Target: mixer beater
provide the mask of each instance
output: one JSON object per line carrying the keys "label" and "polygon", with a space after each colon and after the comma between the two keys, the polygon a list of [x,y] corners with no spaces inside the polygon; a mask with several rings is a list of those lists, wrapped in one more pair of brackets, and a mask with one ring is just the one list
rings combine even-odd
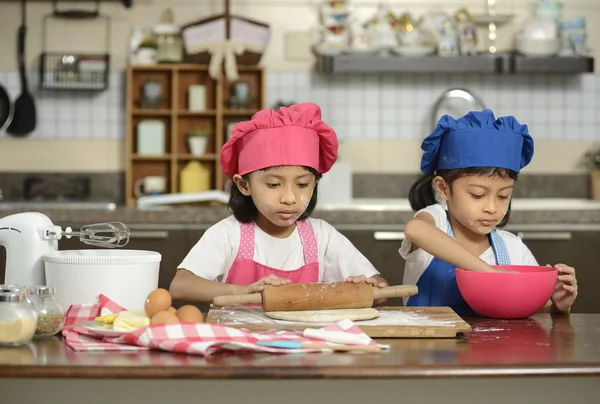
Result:
{"label": "mixer beater", "polygon": [[75,236],[83,243],[88,245],[108,248],[123,247],[128,244],[130,236],[130,231],[124,223],[120,222],[103,222],[101,223],[89,224],[81,227],[79,231],[73,231],[71,227],[67,227],[64,231],[58,226],[53,226],[44,232],[42,237],[48,239],[55,239],[59,240],[63,237],[70,239]]}

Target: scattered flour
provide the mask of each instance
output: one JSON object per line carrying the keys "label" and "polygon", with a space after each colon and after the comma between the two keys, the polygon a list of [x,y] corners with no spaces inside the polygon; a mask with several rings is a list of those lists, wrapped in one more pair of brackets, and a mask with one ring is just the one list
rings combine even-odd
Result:
{"label": "scattered flour", "polygon": [[392,310],[381,310],[377,319],[356,322],[357,325],[379,326],[384,325],[407,326],[453,326],[457,323],[454,321],[432,320],[427,314],[422,314],[418,311],[408,312],[410,311]]}
{"label": "scattered flour", "polygon": [[502,328],[490,328],[476,327],[471,331],[476,332],[491,332],[500,331],[504,331],[504,329]]}

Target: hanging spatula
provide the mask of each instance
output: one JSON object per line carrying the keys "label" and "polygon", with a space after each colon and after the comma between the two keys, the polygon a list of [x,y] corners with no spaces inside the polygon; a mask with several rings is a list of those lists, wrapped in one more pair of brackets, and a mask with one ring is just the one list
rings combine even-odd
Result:
{"label": "hanging spatula", "polygon": [[26,0],[21,0],[21,4],[22,22],[19,28],[18,32],[17,49],[18,63],[21,85],[21,93],[16,100],[14,104],[14,114],[11,123],[6,130],[8,134],[17,137],[22,137],[26,136],[34,130],[36,126],[36,109],[34,100],[28,89],[25,62],[26,17]]}

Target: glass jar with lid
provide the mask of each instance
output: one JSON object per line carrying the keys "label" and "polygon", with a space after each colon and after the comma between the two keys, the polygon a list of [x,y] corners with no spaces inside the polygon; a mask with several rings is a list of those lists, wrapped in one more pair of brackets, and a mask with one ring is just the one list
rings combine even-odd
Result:
{"label": "glass jar with lid", "polygon": [[29,302],[27,302],[25,295],[17,292],[0,292],[0,345],[11,346],[20,346],[29,343],[32,339],[35,333],[37,322],[37,316],[35,311]]}
{"label": "glass jar with lid", "polygon": [[26,302],[33,307],[33,304],[30,298],[33,293],[33,288],[30,286],[19,285],[9,284],[0,285],[0,293],[13,293],[22,294],[25,298]]}
{"label": "glass jar with lid", "polygon": [[154,27],[154,34],[156,42],[156,51],[155,58],[158,63],[180,63],[183,59],[183,46],[179,28],[173,24],[165,23],[160,23]]}
{"label": "glass jar with lid", "polygon": [[55,288],[52,286],[47,286],[37,286],[33,287],[33,293],[30,298],[37,313],[37,326],[35,332],[35,336],[52,336],[57,334],[63,327],[65,320],[65,315],[63,307],[55,298]]}

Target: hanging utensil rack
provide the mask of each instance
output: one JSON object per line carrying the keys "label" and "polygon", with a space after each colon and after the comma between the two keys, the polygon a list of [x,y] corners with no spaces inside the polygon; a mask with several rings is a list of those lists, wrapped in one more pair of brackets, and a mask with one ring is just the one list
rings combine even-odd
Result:
{"label": "hanging utensil rack", "polygon": [[[40,64],[40,76],[39,85],[41,89],[64,90],[73,90],[102,91],[107,89],[109,85],[109,67],[110,63],[109,51],[110,47],[111,21],[109,17],[99,13],[99,0],[95,0],[95,10],[57,10],[57,0],[53,0],[53,13],[44,16],[42,32],[42,50]],[[52,52],[47,51],[47,27],[49,19],[76,20],[91,20],[98,19],[104,21],[106,30],[105,43],[105,53]]]}

